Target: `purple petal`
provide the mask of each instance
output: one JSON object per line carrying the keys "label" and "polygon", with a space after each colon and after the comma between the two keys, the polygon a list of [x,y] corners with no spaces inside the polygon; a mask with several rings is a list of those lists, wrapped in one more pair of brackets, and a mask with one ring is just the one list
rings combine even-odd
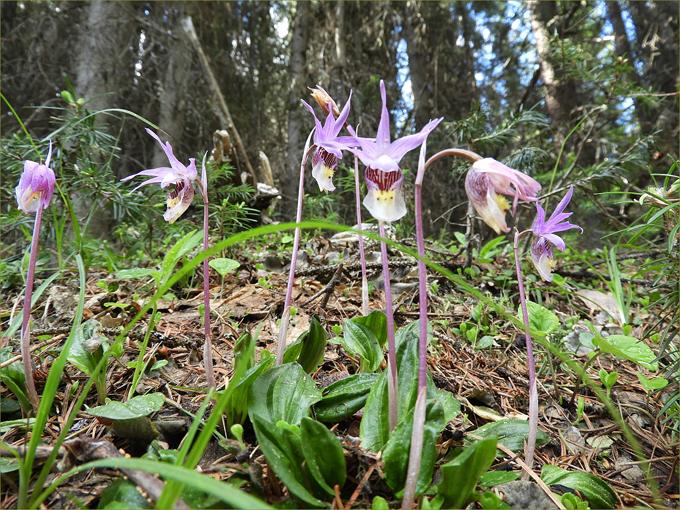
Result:
{"label": "purple petal", "polygon": [[394,141],[389,147],[386,153],[398,163],[406,153],[418,147],[426,140],[429,135],[438,125],[443,119],[444,117],[430,121],[419,133],[406,136]]}
{"label": "purple petal", "polygon": [[558,215],[562,213],[570,201],[573,194],[574,188],[572,185],[567,193],[559,203],[555,210],[551,216],[550,221]]}
{"label": "purple petal", "polygon": [[561,251],[564,251],[566,247],[564,240],[560,237],[554,234],[550,233],[546,233],[543,237],[553,245]]}
{"label": "purple petal", "polygon": [[390,145],[390,129],[389,122],[390,124],[389,114],[386,103],[386,93],[384,81],[380,80],[380,86],[382,102],[382,108],[381,117],[376,136],[376,140],[377,152],[383,155]]}

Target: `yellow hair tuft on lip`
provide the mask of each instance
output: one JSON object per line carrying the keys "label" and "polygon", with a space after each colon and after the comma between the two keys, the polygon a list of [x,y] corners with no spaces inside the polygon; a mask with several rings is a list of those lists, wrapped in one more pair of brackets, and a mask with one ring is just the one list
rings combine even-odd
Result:
{"label": "yellow hair tuft on lip", "polygon": [[505,213],[510,209],[510,204],[505,195],[500,194],[496,194],[495,199],[497,204],[501,210]]}

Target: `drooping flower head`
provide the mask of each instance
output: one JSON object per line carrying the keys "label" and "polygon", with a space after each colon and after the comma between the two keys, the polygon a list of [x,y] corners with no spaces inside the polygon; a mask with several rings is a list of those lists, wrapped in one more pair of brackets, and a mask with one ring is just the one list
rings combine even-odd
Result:
{"label": "drooping flower head", "polygon": [[194,158],[189,158],[189,166],[182,165],[173,154],[173,150],[169,142],[163,144],[157,135],[147,128],[147,132],[159,142],[169,160],[171,167],[161,167],[154,169],[144,170],[136,174],[123,178],[122,181],[126,181],[141,175],[154,177],[145,181],[132,190],[133,192],[145,184],[160,183],[162,189],[173,184],[173,189],[167,195],[167,209],[164,215],[164,219],[172,224],[185,212],[192,202],[194,195],[193,181],[197,180],[197,171]]}
{"label": "drooping flower head", "polygon": [[[323,191],[332,191],[336,188],[331,180],[338,165],[338,160],[342,158],[342,151],[347,150],[349,145],[356,145],[356,140],[352,137],[339,137],[338,134],[343,127],[349,114],[352,91],[343,109],[336,118],[337,107],[332,99],[327,94],[320,99],[328,99],[324,110],[327,114],[327,118],[323,127],[316,116],[312,107],[302,99],[304,105],[313,114],[316,126],[313,139],[317,148],[312,157],[312,174]],[[319,100],[316,95],[312,94],[318,102]]]}
{"label": "drooping flower head", "polygon": [[420,146],[444,118],[432,120],[417,134],[406,136],[393,142],[390,141],[389,115],[386,102],[386,92],[384,83],[381,79],[380,86],[382,102],[382,109],[381,118],[375,139],[356,137],[361,149],[350,149],[362,162],[366,167],[365,177],[368,191],[363,203],[375,219],[386,221],[396,221],[405,215],[407,211],[401,191],[403,180],[403,174],[398,164],[406,153]]}
{"label": "drooping flower head", "polygon": [[554,266],[554,247],[557,247],[560,251],[564,251],[566,246],[564,240],[553,233],[576,228],[583,232],[583,228],[572,224],[565,220],[573,213],[563,213],[573,194],[573,185],[562,200],[558,205],[548,221],[545,221],[545,212],[539,203],[537,203],[537,216],[532,231],[535,237],[531,246],[531,255],[532,261],[543,279],[549,282],[552,281],[552,270]]}
{"label": "drooping flower head", "polygon": [[41,205],[45,210],[50,203],[53,194],[56,181],[54,172],[49,166],[52,153],[52,142],[50,141],[47,157],[43,164],[27,160],[24,163],[24,168],[18,185],[15,190],[18,207],[23,211],[27,213],[36,213]]}
{"label": "drooping flower head", "polygon": [[497,233],[509,231],[505,219],[505,215],[510,208],[507,198],[501,195],[513,196],[512,216],[513,216],[519,199],[530,201],[535,201],[541,185],[532,178],[516,170],[512,169],[492,158],[484,158],[474,163],[466,175],[465,186],[467,196],[482,219]]}

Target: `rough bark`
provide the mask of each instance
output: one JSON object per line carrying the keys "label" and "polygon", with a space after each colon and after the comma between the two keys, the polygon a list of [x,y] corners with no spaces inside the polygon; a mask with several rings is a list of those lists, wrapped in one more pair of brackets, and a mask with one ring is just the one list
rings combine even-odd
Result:
{"label": "rough bark", "polygon": [[550,51],[550,34],[547,27],[548,22],[557,15],[555,2],[543,1],[529,1],[528,5],[531,13],[531,21],[532,31],[536,40],[536,46],[540,59],[541,78],[543,83],[547,108],[554,131],[554,138],[555,148],[558,154],[564,144],[568,127],[568,111],[562,101],[564,93],[558,72],[552,62]]}
{"label": "rough bark", "polygon": [[309,6],[307,1],[297,1],[291,43],[291,51],[289,64],[288,93],[287,152],[286,163],[282,173],[281,180],[279,188],[282,194],[282,200],[281,215],[286,220],[293,220],[295,216],[295,206],[298,188],[300,163],[305,141],[303,130],[305,114],[310,115],[301,107],[300,100],[305,94],[306,78],[306,52],[309,34],[308,26],[309,22],[308,16]]}
{"label": "rough bark", "polygon": [[[179,20],[185,16],[186,6],[185,2],[172,2],[168,6],[164,1],[159,10],[172,19],[168,19],[176,29],[172,31],[176,38],[171,38],[167,43],[167,63],[159,96],[160,108],[158,126],[168,134],[173,140],[181,140],[183,136],[186,104],[186,98],[190,96],[188,87],[191,65],[191,55],[189,41],[185,33],[179,26]],[[167,157],[162,149],[158,144],[154,144],[155,151],[152,164],[153,168],[167,166]]]}
{"label": "rough bark", "polygon": [[432,58],[432,51],[429,45],[428,26],[420,11],[425,7],[423,3],[418,1],[409,1],[405,6],[404,37],[407,43],[407,52],[409,60],[409,69],[414,99],[414,115],[416,130],[420,130],[432,117],[432,110],[431,105],[433,78],[429,68]]}
{"label": "rough bark", "polygon": [[133,49],[137,47],[138,37],[135,21],[135,3],[113,1],[109,2],[92,1],[87,4],[81,35],[80,51],[77,57],[75,86],[78,96],[88,101],[87,108],[92,111],[119,105],[121,88],[128,87],[132,80],[132,72],[135,55]]}

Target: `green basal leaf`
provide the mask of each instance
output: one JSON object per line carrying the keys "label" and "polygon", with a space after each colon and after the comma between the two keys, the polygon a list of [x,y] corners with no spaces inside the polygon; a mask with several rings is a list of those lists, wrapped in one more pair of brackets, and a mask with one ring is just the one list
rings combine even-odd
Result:
{"label": "green basal leaf", "polygon": [[238,268],[241,264],[237,261],[227,258],[214,258],[209,261],[209,266],[216,270],[223,277],[231,271]]}
{"label": "green basal leaf", "polygon": [[[530,329],[548,334],[553,332],[559,325],[559,319],[553,312],[538,304],[527,300],[527,308],[529,319]],[[522,312],[520,306],[518,314],[520,319],[522,319]]]}
{"label": "green basal leaf", "polygon": [[475,499],[475,489],[480,478],[490,467],[495,459],[497,441],[497,437],[490,437],[481,440],[466,448],[455,459],[441,467],[442,481],[437,487],[438,494],[444,497],[444,508],[464,508]]}
{"label": "green basal leaf", "polygon": [[616,508],[620,505],[618,497],[609,484],[598,477],[590,473],[578,471],[571,472],[556,466],[544,465],[541,474],[541,479],[549,486],[557,484],[565,486],[582,492],[584,496],[588,498],[590,506],[593,510],[598,509],[605,509]]}
{"label": "green basal leaf", "polygon": [[489,471],[484,474],[480,479],[479,484],[486,487],[492,487],[504,483],[517,480],[521,477],[521,473],[513,471]]}
{"label": "green basal leaf", "polygon": [[[524,445],[529,433],[529,422],[524,420],[506,419],[484,425],[475,430],[474,434],[483,438],[496,437],[499,442],[514,452],[520,451],[524,449]],[[542,430],[537,429],[536,444],[540,446],[548,442],[550,437]],[[474,444],[474,440],[466,438],[465,444]],[[499,449],[497,455],[503,455]]]}
{"label": "green basal leaf", "polygon": [[352,322],[366,326],[370,329],[378,340],[381,347],[385,346],[388,340],[387,325],[387,318],[384,312],[375,310],[366,316],[359,316],[352,319]]}
{"label": "green basal leaf", "polygon": [[[331,506],[316,498],[307,488],[308,478],[303,468],[305,460],[299,435],[294,431],[283,426],[274,425],[271,421],[266,420],[256,414],[250,414],[259,445],[268,463],[293,496],[302,504],[302,508],[327,508]],[[287,366],[298,366],[293,364]]]}
{"label": "green basal leaf", "polygon": [[[270,368],[274,361],[274,357],[269,357],[261,360],[256,366],[250,368],[239,381],[233,380],[229,382],[236,385],[225,410],[229,429],[233,424],[243,424],[248,414],[248,393],[251,386],[257,379],[260,375]],[[250,355],[253,351],[251,347]]]}
{"label": "green basal leaf", "polygon": [[124,478],[117,478],[111,485],[105,488],[102,492],[100,501],[97,507],[99,509],[150,509],[152,507],[144,496],[140,492],[134,483]]}
{"label": "green basal leaf", "polygon": [[[414,321],[396,332],[395,337],[398,374],[398,420],[401,421],[404,417],[412,414],[417,396],[418,364],[418,348],[420,332],[419,321]],[[378,451],[384,447],[389,439],[389,425],[387,385],[386,372],[382,372],[369,394],[361,423],[360,435],[363,447],[369,450]],[[446,423],[451,420],[460,412],[460,403],[449,393],[436,388],[429,373],[427,373],[427,400],[437,400],[443,405]],[[432,336],[428,334],[428,342]],[[432,326],[428,325],[429,332]]]}
{"label": "green basal leaf", "polygon": [[152,393],[147,395],[139,396],[133,398],[124,403],[120,402],[110,402],[104,406],[100,406],[87,410],[87,413],[93,416],[111,419],[112,420],[124,420],[147,416],[152,413],[161,409],[165,401],[165,396],[160,393]]}
{"label": "green basal leaf", "polygon": [[348,418],[365,406],[368,395],[371,389],[375,384],[380,374],[372,373],[359,373],[333,383],[323,390],[323,397],[314,407],[316,418],[322,422],[337,422]]}
{"label": "green basal leaf", "polygon": [[[407,415],[395,428],[383,452],[385,482],[396,492],[402,491],[405,484],[409,459],[413,426],[413,415]],[[431,483],[436,457],[436,440],[440,432],[446,425],[443,406],[437,401],[428,401],[426,414],[421,464],[416,485],[416,495],[420,495],[428,489]]]}
{"label": "green basal leaf", "polygon": [[[295,360],[300,364],[305,372],[311,374],[323,363],[327,338],[326,332],[316,317],[312,317],[309,330],[301,334],[299,338],[292,344],[288,346],[284,355],[284,362],[291,362]],[[287,359],[286,355],[290,349],[291,353]],[[295,357],[295,359],[289,359]]]}
{"label": "green basal leaf", "polygon": [[235,341],[233,353],[234,357],[233,365],[235,371],[241,363],[245,363],[247,371],[254,366],[254,350],[250,348],[252,343],[255,341],[253,336],[250,333],[246,332]]}
{"label": "green basal leaf", "polygon": [[310,406],[321,399],[321,392],[316,387],[314,382],[297,363],[290,363],[275,367],[262,373],[251,386],[248,391],[248,413],[252,421],[254,415],[258,415],[266,421],[273,423],[282,420],[294,425],[299,425],[303,417],[309,416],[311,412]]}
{"label": "green basal leaf", "polygon": [[312,475],[319,484],[330,496],[334,496],[334,486],[338,484],[341,489],[346,482],[346,467],[343,449],[339,439],[323,424],[308,418],[303,418],[301,424],[301,448],[306,461],[305,468],[308,473]]}
{"label": "green basal leaf", "polygon": [[159,269],[143,268],[132,268],[130,269],[123,269],[116,271],[115,276],[120,279],[139,279],[151,276],[157,277],[160,273]]}
{"label": "green basal leaf", "polygon": [[665,388],[669,383],[668,379],[662,378],[657,378],[649,379],[642,374],[641,372],[637,371],[636,373],[639,380],[644,389],[649,393]]}
{"label": "green basal leaf", "polygon": [[345,319],[343,322],[343,337],[338,337],[333,340],[341,343],[347,352],[354,357],[359,356],[361,360],[361,372],[375,372],[378,368],[384,357],[383,353],[378,340],[374,333],[367,326]]}
{"label": "green basal leaf", "polygon": [[100,333],[101,325],[94,319],[90,319],[78,327],[75,332],[68,357],[68,360],[80,370],[90,376],[94,375],[94,371],[102,355],[108,351],[109,346],[108,339]]}
{"label": "green basal leaf", "polygon": [[643,342],[633,337],[622,335],[611,335],[605,338],[598,336],[593,339],[593,344],[603,352],[613,354],[622,358],[627,359],[653,371],[658,370],[658,362],[655,361],[656,357],[653,351]]}

